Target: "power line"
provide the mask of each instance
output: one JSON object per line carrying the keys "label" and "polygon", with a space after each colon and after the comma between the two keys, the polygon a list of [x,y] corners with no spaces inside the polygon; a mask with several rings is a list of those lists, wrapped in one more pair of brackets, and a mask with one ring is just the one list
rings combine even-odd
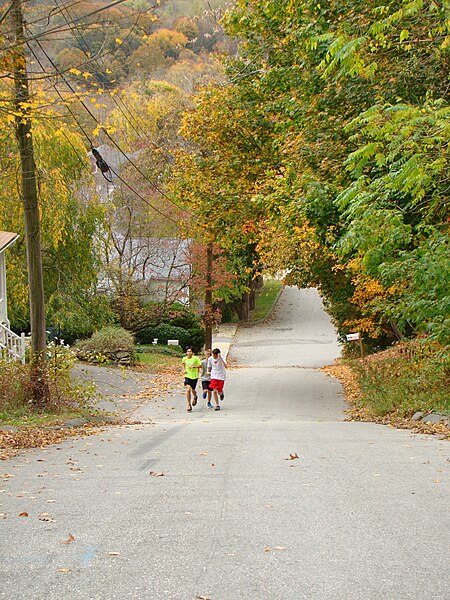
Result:
{"label": "power line", "polygon": [[[112,137],[106,129],[102,131],[111,142],[130,164],[137,170],[141,176],[153,186],[160,194],[162,196],[179,209],[190,214],[191,213],[179,205],[164,192],[160,189],[156,183],[148,178],[138,166],[122,149],[119,145]],[[64,81],[71,91],[76,95],[76,93],[72,86],[63,75],[59,72],[58,68],[42,46],[38,40],[37,43],[41,50],[55,70],[57,74],[61,76]],[[98,120],[87,105],[79,98],[80,103],[98,126],[102,127]],[[92,148],[93,145],[90,139],[85,132],[84,132]]]}
{"label": "power line", "polygon": [[23,40],[18,43],[11,44],[11,45],[4,48],[5,51],[8,51],[12,49],[26,44],[32,41],[38,41],[39,39],[49,35],[50,34],[56,32],[67,31],[71,31],[70,26],[85,19],[96,15],[108,9],[123,3],[128,0],[116,0],[109,4],[88,13],[86,13],[74,19],[70,23],[65,22],[64,24],[56,26],[53,28],[40,33],[35,34],[31,37]]}
{"label": "power line", "polygon": [[[120,181],[131,191],[145,203],[162,216],[169,220],[178,226],[179,222],[170,217],[157,208],[153,205],[143,196],[129,184],[115,171],[110,167],[111,171],[114,175]],[[183,211],[186,212],[188,211]]]}
{"label": "power line", "polygon": [[[110,96],[118,109],[130,125],[140,138],[144,140],[141,133],[140,129],[136,128],[130,120],[128,120],[125,114],[119,105],[117,100],[115,96]],[[75,33],[75,37],[77,37],[79,42],[81,41],[80,47],[82,51],[85,56],[89,57],[86,52],[81,48],[88,46],[87,42],[83,35],[78,26],[73,27],[78,33]],[[97,74],[104,76],[104,74],[101,70],[101,66],[97,59],[97,57],[93,57],[93,62],[95,62],[98,67]],[[129,110],[122,101],[123,105],[130,115],[136,122],[139,125],[137,121],[133,116]],[[73,18],[67,8],[63,11],[71,18]],[[134,25],[130,30],[130,35],[137,23],[137,20]],[[66,19],[64,15],[63,14],[63,18]],[[103,58],[104,54],[100,57]],[[61,12],[63,12],[62,8]]]}
{"label": "power line", "polygon": [[[156,207],[145,198],[108,165],[105,163],[109,171],[115,175],[121,182],[143,201],[160,215],[177,225],[179,223]],[[88,141],[91,147],[91,151],[95,150],[91,139],[82,126],[77,118],[71,110],[68,105],[65,105],[68,110]],[[126,158],[134,165],[134,164],[122,150],[114,140],[108,135],[108,136],[122,154]],[[95,117],[87,106],[80,100],[81,104],[87,111],[97,124],[99,124]],[[167,198],[171,202],[184,212],[190,214],[190,213]],[[56,86],[55,85],[55,90],[60,97],[63,102],[64,100]],[[158,192],[161,193],[159,189],[154,184],[154,183],[147,179],[147,181],[153,185]],[[30,46],[30,49],[37,61],[41,64],[38,58]],[[46,54],[39,42],[37,42],[44,54]],[[111,184],[112,182],[107,179],[106,178]],[[47,54],[47,58],[49,58]],[[69,87],[71,87],[69,83]]]}

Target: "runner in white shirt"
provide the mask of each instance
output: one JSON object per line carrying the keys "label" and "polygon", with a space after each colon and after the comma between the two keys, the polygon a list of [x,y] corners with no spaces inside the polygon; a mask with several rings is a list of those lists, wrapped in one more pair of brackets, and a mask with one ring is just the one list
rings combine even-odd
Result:
{"label": "runner in white shirt", "polygon": [[222,401],[224,397],[223,389],[226,376],[226,370],[227,366],[226,363],[222,357],[218,348],[212,350],[212,355],[208,360],[208,368],[207,372],[211,375],[210,388],[213,392],[213,395],[216,406],[215,407],[216,411],[220,410],[219,399],[219,394]]}

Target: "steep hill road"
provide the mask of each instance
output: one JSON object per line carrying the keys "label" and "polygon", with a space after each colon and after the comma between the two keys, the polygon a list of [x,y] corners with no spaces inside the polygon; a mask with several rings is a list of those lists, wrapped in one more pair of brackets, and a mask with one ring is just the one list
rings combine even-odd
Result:
{"label": "steep hill road", "polygon": [[230,349],[230,362],[237,365],[229,370],[222,411],[211,411],[202,403],[187,414],[181,383],[175,392],[139,408],[142,420],[155,419],[155,424],[106,429],[102,434],[23,454],[2,464],[0,538],[0,598],[35,600],[209,599],[214,600],[443,600],[450,597],[448,576],[449,540],[448,484],[449,478],[448,443],[438,439],[368,423],[345,422],[340,385],[317,369],[339,354],[335,333],[315,291],[285,288],[272,318],[265,324],[239,329]]}

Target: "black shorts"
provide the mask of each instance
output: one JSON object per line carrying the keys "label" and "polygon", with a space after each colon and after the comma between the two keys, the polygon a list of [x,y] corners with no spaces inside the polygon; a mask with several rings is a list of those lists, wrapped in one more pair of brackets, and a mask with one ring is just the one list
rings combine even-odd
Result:
{"label": "black shorts", "polygon": [[210,380],[202,380],[202,389],[205,390],[211,391],[210,384]]}
{"label": "black shorts", "polygon": [[189,386],[195,391],[197,385],[198,379],[199,378],[193,379],[191,379],[186,377],[184,381],[184,385],[187,386]]}

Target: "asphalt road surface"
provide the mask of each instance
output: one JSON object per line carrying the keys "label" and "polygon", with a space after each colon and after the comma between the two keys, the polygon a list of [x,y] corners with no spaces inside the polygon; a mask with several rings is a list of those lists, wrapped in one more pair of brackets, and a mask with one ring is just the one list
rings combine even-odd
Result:
{"label": "asphalt road surface", "polygon": [[1,514],[0,598],[39,599],[263,600],[450,599],[449,581],[448,443],[431,436],[416,435],[375,424],[344,422],[340,385],[317,369],[339,354],[334,332],[315,292],[286,289],[269,324],[239,330],[230,353],[239,366],[229,371],[222,411],[210,411],[203,403],[187,414],[181,388],[141,408],[142,419],[156,418],[156,424],[107,429],[101,434],[41,450],[30,451],[1,464]]}

